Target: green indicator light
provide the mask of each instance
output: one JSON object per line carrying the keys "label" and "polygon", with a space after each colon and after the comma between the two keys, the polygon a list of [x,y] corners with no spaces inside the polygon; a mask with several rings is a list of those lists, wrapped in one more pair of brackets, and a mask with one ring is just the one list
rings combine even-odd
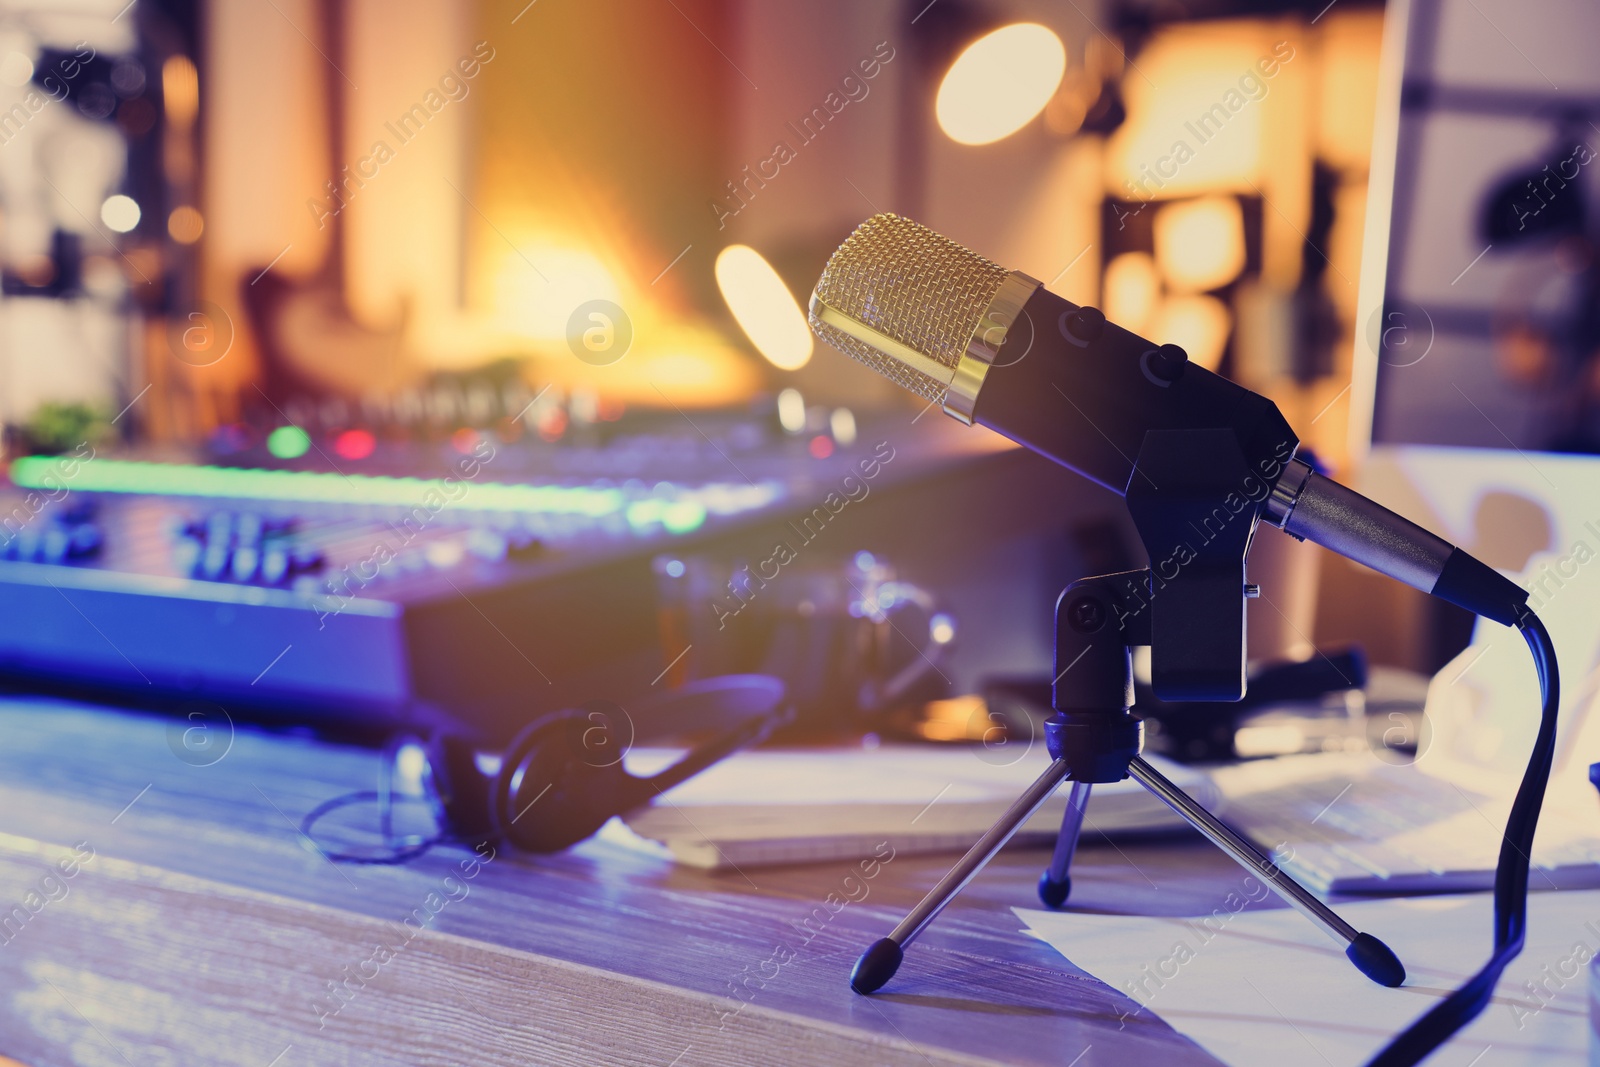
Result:
{"label": "green indicator light", "polygon": [[283,426],[272,431],[267,440],[267,449],[274,456],[281,459],[293,459],[302,456],[309,450],[311,443],[309,436],[300,428],[293,426]]}
{"label": "green indicator light", "polygon": [[69,475],[61,459],[31,455],[12,462],[11,479],[18,487],[50,489],[65,486],[80,491],[212,498],[381,505],[414,508],[438,499],[463,510],[536,514],[566,514],[598,519],[626,508],[631,525],[687,523],[686,529],[696,528],[703,519],[703,508],[694,504],[698,518],[680,510],[676,520],[667,517],[668,505],[656,499],[628,504],[621,490],[584,487],[569,487],[358,475],[341,476],[337,473],[214,467],[103,459],[80,461]]}
{"label": "green indicator light", "polygon": [[663,527],[671,533],[680,534],[691,532],[701,526],[706,521],[706,510],[703,505],[692,501],[678,501],[667,506],[662,516]]}
{"label": "green indicator light", "polygon": [[628,505],[625,513],[627,522],[637,532],[644,532],[654,523],[661,520],[664,506],[662,501],[654,499],[639,500]]}

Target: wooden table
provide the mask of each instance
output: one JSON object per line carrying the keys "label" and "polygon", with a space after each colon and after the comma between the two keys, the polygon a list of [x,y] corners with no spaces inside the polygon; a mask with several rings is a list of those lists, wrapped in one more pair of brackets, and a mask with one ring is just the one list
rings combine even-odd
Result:
{"label": "wooden table", "polygon": [[[690,870],[598,840],[555,858],[500,853],[474,870],[469,850],[443,847],[404,867],[336,866],[305,848],[296,825],[321,800],[374,783],[374,752],[239,727],[221,759],[203,767],[183,759],[182,722],[64,702],[9,697],[0,706],[0,889],[0,933],[0,1052],[30,1065],[296,1067],[304,1065],[463,1064],[835,1065],[1216,1063],[1149,1013],[1118,1022],[1131,1003],[1022,933],[1010,906],[1036,906],[1033,887],[1046,854],[1032,849],[1004,852],[910,950],[897,980],[871,999],[850,993],[846,975],[859,951],[891,928],[955,858],[898,856],[834,914],[822,902],[845,887],[848,863],[719,874]],[[1194,836],[1158,845],[1086,846],[1074,872],[1078,908],[1172,915],[1208,913],[1237,878],[1233,865]],[[436,910],[419,934],[397,924]],[[328,987],[351,976],[345,998],[334,999]]]}

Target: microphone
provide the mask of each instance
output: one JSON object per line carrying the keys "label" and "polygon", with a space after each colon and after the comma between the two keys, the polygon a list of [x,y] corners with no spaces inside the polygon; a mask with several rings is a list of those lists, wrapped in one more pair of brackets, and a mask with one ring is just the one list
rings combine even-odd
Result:
{"label": "microphone", "polygon": [[[1163,431],[1230,430],[1251,472],[1214,504],[1228,516],[1244,513],[1318,544],[1411,586],[1508,626],[1517,624],[1529,594],[1490,567],[1421,527],[1317,472],[1296,455],[1299,441],[1273,402],[1191,362],[1180,346],[1150,342],[1108,321],[1100,311],[1061,299],[1026,274],[1006,269],[914,221],[884,212],[863,222],[829,259],[810,300],[809,323],[819,338],[969,425],[982,425],[1130,499],[1130,507],[1150,476],[1135,460]],[[1159,576],[1158,547],[1147,541],[1153,572]]]}

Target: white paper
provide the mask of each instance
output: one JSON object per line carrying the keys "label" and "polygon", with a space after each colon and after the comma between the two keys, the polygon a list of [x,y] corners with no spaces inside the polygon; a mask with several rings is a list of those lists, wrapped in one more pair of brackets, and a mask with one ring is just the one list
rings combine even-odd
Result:
{"label": "white paper", "polygon": [[[1239,1067],[1292,1063],[1338,1067],[1364,1063],[1402,1029],[1482,966],[1490,954],[1492,904],[1490,894],[1402,899],[1342,904],[1337,909],[1353,926],[1384,940],[1404,962],[1409,978],[1399,990],[1377,986],[1354,969],[1338,944],[1292,909],[1245,910],[1245,901],[1266,898],[1266,888],[1242,872],[1233,888],[1221,891],[1212,914],[1186,919],[1115,916],[1013,909],[1031,934],[1060,951],[1073,964],[1128,996],[1121,1008],[1129,1019],[1150,1011],[1226,1063]],[[1531,894],[1528,944],[1506,972],[1485,1012],[1428,1061],[1429,1067],[1508,1067],[1515,1064],[1587,1063],[1590,1043],[1588,961],[1600,948],[1600,891]]]}

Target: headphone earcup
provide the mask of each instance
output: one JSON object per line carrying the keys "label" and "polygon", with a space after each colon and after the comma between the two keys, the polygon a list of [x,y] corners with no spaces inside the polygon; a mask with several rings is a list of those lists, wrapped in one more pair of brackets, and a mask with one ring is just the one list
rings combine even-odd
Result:
{"label": "headphone earcup", "polygon": [[690,731],[725,728],[727,718],[737,718],[737,725],[689,752],[671,766],[646,779],[629,775],[622,760],[637,738],[633,715],[613,702],[601,700],[543,715],[521,731],[504,752],[499,770],[483,793],[494,836],[532,853],[558,852],[594,834],[611,818],[643,806],[665,791],[791,720],[792,709],[784,709],[785,684],[773,677],[751,675],[710,678],[658,696],[635,707],[645,722]]}
{"label": "headphone earcup", "polygon": [[428,745],[428,761],[437,808],[436,814],[450,835],[472,845],[499,839],[490,806],[492,779],[478,767],[477,748],[469,736],[452,730],[434,734]]}
{"label": "headphone earcup", "polygon": [[620,756],[602,763],[585,746],[585,732],[595,728],[589,712],[571,708],[538,719],[512,740],[488,794],[488,807],[498,834],[519,848],[534,853],[559,852],[594,834],[609,818],[642,803],[641,784],[624,771]]}

